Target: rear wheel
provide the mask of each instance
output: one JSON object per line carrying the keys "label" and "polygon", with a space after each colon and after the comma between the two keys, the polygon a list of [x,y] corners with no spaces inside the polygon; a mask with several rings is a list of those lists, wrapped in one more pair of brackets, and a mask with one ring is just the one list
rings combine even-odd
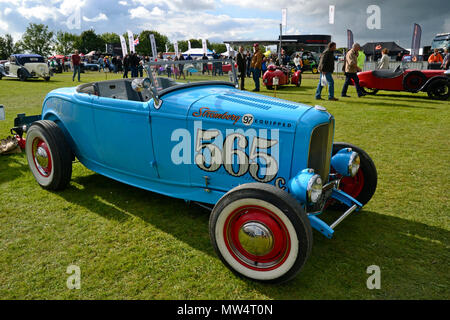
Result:
{"label": "rear wheel", "polygon": [[273,86],[272,85],[268,85],[266,86],[268,90],[273,90]]}
{"label": "rear wheel", "polygon": [[72,153],[70,148],[61,129],[52,121],[43,120],[33,123],[27,132],[26,146],[25,148],[30,169],[39,185],[45,189],[52,190],[60,190],[67,186],[70,180],[72,172]]}
{"label": "rear wheel", "polygon": [[374,95],[379,91],[378,89],[366,88],[361,88],[362,92],[368,95]]}
{"label": "rear wheel", "polygon": [[448,100],[450,96],[450,83],[448,80],[442,79],[437,79],[430,83],[428,87],[427,92],[428,96],[432,99],[441,100]]}
{"label": "rear wheel", "polygon": [[[340,150],[346,148],[350,148],[359,154],[360,158],[360,168],[355,176],[356,177],[343,177],[340,182],[339,189],[345,192],[357,200],[364,206],[372,197],[376,191],[377,183],[377,173],[375,165],[369,155],[363,150],[358,147],[348,143],[342,142],[337,142],[333,144],[333,149],[332,154],[335,155]],[[333,207],[341,210],[344,206],[337,202]]]}
{"label": "rear wheel", "polygon": [[420,89],[425,83],[427,79],[425,75],[421,72],[416,70],[410,72],[404,77],[403,82],[403,86],[404,90],[415,93],[419,91]]}
{"label": "rear wheel", "polygon": [[215,206],[210,217],[209,230],[212,243],[216,252],[225,265],[234,272],[251,279],[265,282],[278,283],[290,280],[300,271],[309,256],[312,245],[312,233],[309,221],[303,209],[297,201],[286,192],[269,184],[251,183],[234,188],[222,197]]}
{"label": "rear wheel", "polygon": [[49,81],[50,79],[50,77],[45,77],[44,79],[45,81]]}

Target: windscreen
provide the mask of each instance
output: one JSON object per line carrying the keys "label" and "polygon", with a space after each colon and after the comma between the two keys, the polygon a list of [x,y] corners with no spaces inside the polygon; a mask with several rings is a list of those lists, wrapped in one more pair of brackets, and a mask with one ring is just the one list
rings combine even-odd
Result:
{"label": "windscreen", "polygon": [[146,64],[146,70],[153,86],[158,93],[168,89],[172,89],[196,82],[205,82],[213,84],[216,82],[227,82],[237,86],[235,62],[231,59],[192,58],[187,57],[183,60],[173,60],[169,58],[163,59],[157,59]]}

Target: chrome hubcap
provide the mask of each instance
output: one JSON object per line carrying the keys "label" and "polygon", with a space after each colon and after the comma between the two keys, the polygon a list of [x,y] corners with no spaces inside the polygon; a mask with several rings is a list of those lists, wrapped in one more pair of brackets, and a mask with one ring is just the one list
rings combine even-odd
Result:
{"label": "chrome hubcap", "polygon": [[40,168],[39,169],[47,168],[49,163],[49,160],[47,152],[43,147],[38,147],[36,150],[35,154],[35,158],[37,163]]}
{"label": "chrome hubcap", "polygon": [[247,252],[253,255],[259,256],[263,256],[269,253],[273,248],[274,242],[274,238],[272,232],[264,224],[257,222],[250,222],[243,224],[239,231],[238,237],[241,245]]}

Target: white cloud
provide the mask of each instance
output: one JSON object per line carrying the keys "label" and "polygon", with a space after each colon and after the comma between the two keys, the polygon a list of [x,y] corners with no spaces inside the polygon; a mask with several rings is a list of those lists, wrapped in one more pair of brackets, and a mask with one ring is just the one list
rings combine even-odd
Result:
{"label": "white cloud", "polygon": [[20,7],[16,10],[18,11],[20,15],[27,19],[33,19],[31,18],[37,19],[41,21],[45,21],[49,19],[57,20],[58,15],[52,7],[42,6],[36,6],[34,7],[30,7],[28,8],[24,7]]}
{"label": "white cloud", "polygon": [[128,6],[128,2],[126,1],[119,1],[118,3],[123,6]]}
{"label": "white cloud", "polygon": [[104,21],[108,20],[108,17],[103,13],[99,13],[96,17],[92,18],[88,18],[85,16],[83,16],[83,20],[87,22],[93,22]]}
{"label": "white cloud", "polygon": [[131,20],[132,19],[136,19],[134,18],[143,19],[148,18],[150,15],[150,11],[145,8],[146,7],[141,6],[133,9],[131,9],[129,11]]}
{"label": "white cloud", "polygon": [[5,8],[4,11],[4,15],[6,16],[13,11],[12,10],[11,8]]}

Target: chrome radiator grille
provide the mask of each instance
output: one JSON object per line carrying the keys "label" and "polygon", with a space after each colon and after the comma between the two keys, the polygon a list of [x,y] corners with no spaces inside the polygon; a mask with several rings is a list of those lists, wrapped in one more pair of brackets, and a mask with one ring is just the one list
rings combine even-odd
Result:
{"label": "chrome radiator grille", "polygon": [[308,168],[311,168],[315,170],[315,173],[319,174],[322,178],[325,184],[328,180],[328,176],[329,174],[331,157],[333,140],[334,128],[334,122],[332,119],[330,122],[322,124],[316,127],[313,131],[311,136],[308,159]]}

